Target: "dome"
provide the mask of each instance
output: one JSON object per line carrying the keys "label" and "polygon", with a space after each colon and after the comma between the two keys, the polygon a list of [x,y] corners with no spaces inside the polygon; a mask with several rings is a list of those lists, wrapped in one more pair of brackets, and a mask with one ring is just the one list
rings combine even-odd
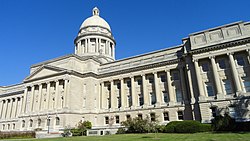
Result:
{"label": "dome", "polygon": [[98,26],[106,28],[110,30],[111,32],[111,29],[109,25],[104,19],[99,16],[99,10],[96,6],[93,10],[93,16],[86,19],[82,24],[80,28],[80,29],[88,26]]}

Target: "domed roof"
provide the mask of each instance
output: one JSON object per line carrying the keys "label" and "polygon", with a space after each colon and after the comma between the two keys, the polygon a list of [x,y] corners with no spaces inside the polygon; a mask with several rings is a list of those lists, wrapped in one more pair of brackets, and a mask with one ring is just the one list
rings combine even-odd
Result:
{"label": "domed roof", "polygon": [[80,29],[88,26],[98,26],[106,28],[110,30],[111,32],[111,29],[109,25],[104,19],[99,16],[99,10],[96,6],[93,10],[93,16],[90,17],[85,20],[82,24],[80,28]]}

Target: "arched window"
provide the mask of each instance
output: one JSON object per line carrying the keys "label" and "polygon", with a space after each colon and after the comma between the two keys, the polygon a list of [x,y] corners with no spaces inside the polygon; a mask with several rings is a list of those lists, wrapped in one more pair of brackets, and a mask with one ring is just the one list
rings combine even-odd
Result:
{"label": "arched window", "polygon": [[30,119],[30,126],[28,127],[32,127],[33,125],[33,121],[34,120]]}
{"label": "arched window", "polygon": [[15,123],[13,123],[13,129],[15,129]]}
{"label": "arched window", "polygon": [[22,120],[22,128],[26,127],[25,126],[25,120]]}
{"label": "arched window", "polygon": [[56,125],[60,125],[60,118],[58,117],[56,117]]}
{"label": "arched window", "polygon": [[41,126],[41,119],[39,117],[38,122],[38,127]]}

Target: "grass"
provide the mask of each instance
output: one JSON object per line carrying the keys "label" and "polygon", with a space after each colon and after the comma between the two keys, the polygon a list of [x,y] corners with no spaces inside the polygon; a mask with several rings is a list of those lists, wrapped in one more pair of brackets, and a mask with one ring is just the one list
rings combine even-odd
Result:
{"label": "grass", "polygon": [[[92,137],[85,137],[87,136],[79,137],[72,137],[62,138],[42,139],[20,139],[20,141],[69,141],[250,141],[250,133],[206,133],[186,134],[164,134],[160,133],[158,134],[132,134],[116,135],[112,135]],[[18,139],[15,139],[15,141],[18,141]]]}

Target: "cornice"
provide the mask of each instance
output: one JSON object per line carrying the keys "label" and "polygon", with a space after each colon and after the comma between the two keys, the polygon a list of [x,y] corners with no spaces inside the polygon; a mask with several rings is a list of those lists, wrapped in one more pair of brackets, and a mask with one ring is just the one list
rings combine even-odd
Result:
{"label": "cornice", "polygon": [[242,45],[250,42],[250,37],[247,37],[239,40],[231,41],[228,42],[215,45],[213,45],[197,49],[189,51],[187,54],[197,54],[206,52],[214,50],[223,49],[229,47],[235,46],[238,45]]}

